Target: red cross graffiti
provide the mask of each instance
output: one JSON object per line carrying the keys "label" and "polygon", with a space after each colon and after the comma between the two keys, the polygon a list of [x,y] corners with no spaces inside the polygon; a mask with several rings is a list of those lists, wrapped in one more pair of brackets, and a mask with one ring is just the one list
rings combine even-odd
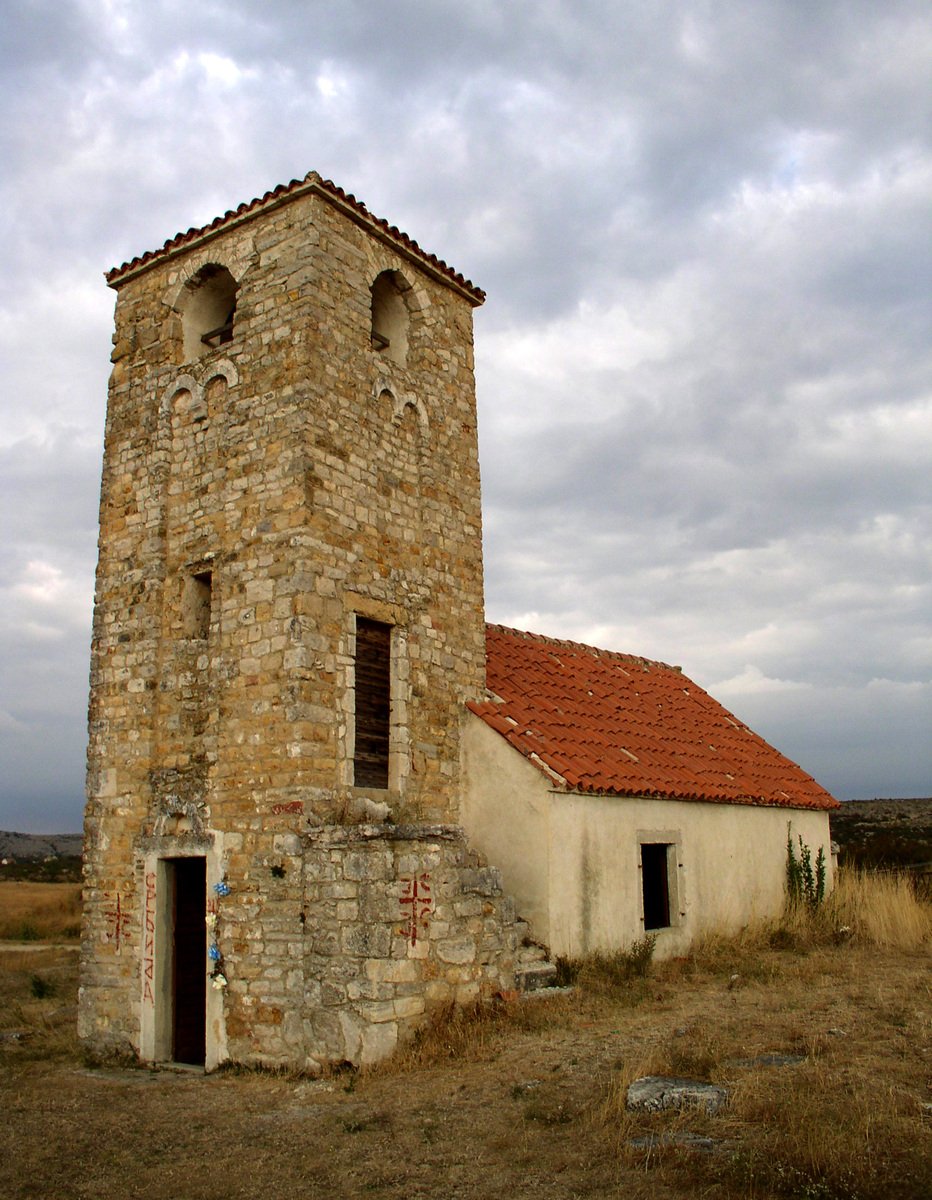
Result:
{"label": "red cross graffiti", "polygon": [[105,916],[108,925],[107,934],[107,940],[113,942],[118,953],[120,952],[122,942],[128,936],[130,919],[130,913],[123,908],[121,892],[117,891],[111,907],[105,910]]}
{"label": "red cross graffiti", "polygon": [[432,901],[429,872],[402,881],[403,888],[400,902],[405,923],[400,931],[412,947],[416,945],[419,925],[426,929],[428,923],[427,919],[432,909]]}

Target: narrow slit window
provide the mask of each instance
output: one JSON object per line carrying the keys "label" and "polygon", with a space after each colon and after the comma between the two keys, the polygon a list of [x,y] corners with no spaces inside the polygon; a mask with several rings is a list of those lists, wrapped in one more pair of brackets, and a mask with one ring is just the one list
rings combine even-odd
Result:
{"label": "narrow slit window", "polygon": [[206,639],[209,633],[212,603],[212,572],[204,571],[186,576],[184,580],[182,599],[182,614],[185,637],[196,639]]}
{"label": "narrow slit window", "polygon": [[646,931],[661,929],[670,926],[670,895],[669,862],[671,846],[669,843],[642,843],[641,848],[641,858],[644,922],[644,927]]}
{"label": "narrow slit window", "polygon": [[391,706],[391,626],[358,616],[356,620],[354,786],[386,789],[389,785],[389,762]]}

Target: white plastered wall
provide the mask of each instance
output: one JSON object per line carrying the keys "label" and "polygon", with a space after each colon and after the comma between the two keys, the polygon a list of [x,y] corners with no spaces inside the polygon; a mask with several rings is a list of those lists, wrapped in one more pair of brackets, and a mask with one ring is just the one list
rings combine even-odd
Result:
{"label": "white plastered wall", "polygon": [[461,821],[469,839],[502,874],[505,890],[517,900],[519,916],[529,923],[533,936],[546,945],[550,944],[550,904],[548,874],[550,854],[549,815],[550,805],[549,786],[545,776],[474,714],[469,713],[463,737],[462,768],[463,803]]}
{"label": "white plastered wall", "polygon": [[464,737],[464,793],[462,821],[471,841],[502,872],[505,889],[515,897],[520,915],[530,923],[532,934],[549,947],[552,956],[578,957],[589,952],[625,947],[644,935],[639,845],[645,841],[671,844],[671,925],[658,932],[657,957],[682,953],[701,930],[735,930],[754,920],[779,915],[784,902],[787,832],[802,836],[814,858],[824,848],[829,888],[832,880],[828,813],[748,805],[586,795],[554,791],[546,776],[472,713]]}

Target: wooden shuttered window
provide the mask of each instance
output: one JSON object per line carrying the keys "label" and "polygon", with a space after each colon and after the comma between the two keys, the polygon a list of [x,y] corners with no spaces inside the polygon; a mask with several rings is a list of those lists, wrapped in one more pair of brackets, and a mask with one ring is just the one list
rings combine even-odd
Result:
{"label": "wooden shuttered window", "polygon": [[389,785],[389,770],[391,679],[391,626],[358,616],[356,620],[354,786],[386,789]]}

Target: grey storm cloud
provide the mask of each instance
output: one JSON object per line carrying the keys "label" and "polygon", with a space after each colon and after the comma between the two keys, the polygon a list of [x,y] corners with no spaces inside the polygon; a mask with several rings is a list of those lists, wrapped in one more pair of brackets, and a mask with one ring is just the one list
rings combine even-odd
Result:
{"label": "grey storm cloud", "polygon": [[0,628],[0,827],[74,829],[80,820],[88,652],[99,474],[112,306],[101,272],[312,168],[332,178],[489,292],[475,320],[489,618],[676,662],[839,796],[928,794],[932,783],[932,505],[929,490],[932,424],[929,276],[932,100],[926,83],[932,19],[920,0],[637,4],[630,0],[323,2],[227,0],[189,5],[176,0],[34,0],[6,12],[0,55],[0,196],[5,248],[0,285],[0,489],[3,565]]}

